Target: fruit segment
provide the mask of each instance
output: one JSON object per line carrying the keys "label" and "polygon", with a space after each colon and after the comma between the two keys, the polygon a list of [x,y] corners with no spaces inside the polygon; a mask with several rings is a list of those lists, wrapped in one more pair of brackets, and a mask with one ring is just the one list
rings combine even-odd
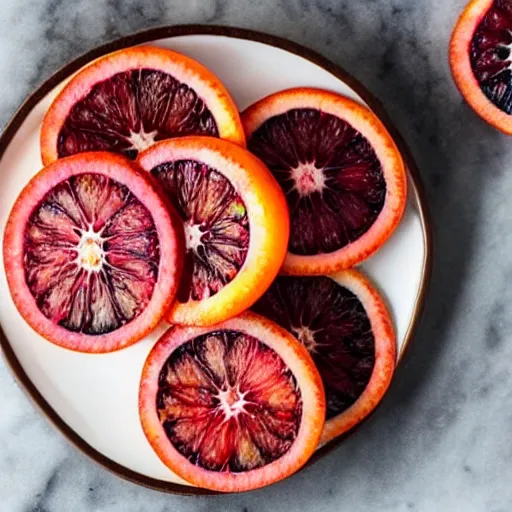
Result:
{"label": "fruit segment", "polygon": [[241,115],[248,140],[248,148],[267,165],[280,184],[288,202],[291,226],[288,253],[283,266],[283,273],[295,275],[321,275],[356,265],[376,252],[393,232],[400,221],[405,208],[407,187],[405,169],[400,153],[383,125],[370,110],[352,100],[328,91],[306,88],[298,88],[275,93],[253,104]]}
{"label": "fruit segment", "polygon": [[166,362],[160,375],[157,399],[159,417],[168,437],[177,450],[192,463],[209,470],[239,472],[257,468],[281,457],[290,447],[297,435],[302,409],[301,395],[294,377],[281,358],[269,348],[251,336],[235,331],[215,331],[189,341],[174,352]]}
{"label": "fruit segment", "polygon": [[168,74],[161,71],[143,68],[119,73],[94,85],[85,97],[81,99],[71,108],[59,133],[57,145],[58,156],[62,157],[85,151],[108,150],[123,154],[134,159],[139,152],[151,146],[155,141],[173,137],[192,134],[218,136],[218,128],[212,113],[195,91]]}
{"label": "fruit segment", "polygon": [[145,363],[140,383],[139,408],[142,427],[149,442],[161,460],[177,474],[194,485],[225,492],[250,490],[281,480],[301,468],[316,449],[325,419],[325,398],[320,376],[309,354],[299,342],[276,324],[255,314],[248,312],[209,328],[189,327],[175,327],[166,332],[152,349]]}
{"label": "fruit segment", "polygon": [[303,277],[280,276],[252,309],[281,325],[296,337],[309,351],[321,375],[325,389],[327,406],[326,423],[322,437],[322,444],[342,434],[362,420],[378,404],[389,384],[395,365],[396,344],[390,317],[381,298],[368,280],[354,269],[329,276]]}
{"label": "fruit segment", "polygon": [[245,147],[245,137],[236,105],[219,79],[201,64],[186,56],[168,49],[152,46],[138,46],[120,50],[99,58],[80,70],[56,97],[45,116],[41,131],[41,154],[44,165],[63,157],[83,152],[96,151],[107,151],[122,154],[131,159],[136,159],[138,154],[160,140],[189,135],[205,135],[222,138]]}
{"label": "fruit segment", "polygon": [[291,213],[291,232],[289,248],[290,252],[303,255],[313,255],[319,253],[331,253],[344,247],[368,231],[383,208],[386,194],[386,185],[379,160],[367,140],[344,120],[318,110],[305,108],[291,110],[283,114],[277,115],[264,122],[250,137],[249,149],[263,160],[274,174],[285,192]]}
{"label": "fruit segment", "polygon": [[278,183],[262,162],[246,150],[226,141],[210,137],[193,136],[161,141],[142,153],[136,162],[149,173],[178,212],[182,220],[186,245],[184,270],[176,302],[169,315],[169,321],[174,324],[187,325],[212,325],[237,315],[247,309],[263,294],[279,271],[285,258],[289,234],[289,216],[285,197]]}
{"label": "fruit segment", "polygon": [[237,275],[245,261],[248,251],[250,235],[246,205],[231,183],[221,174],[203,163],[192,160],[180,160],[159,165],[150,171],[177,209],[184,222],[186,249],[184,271],[178,294],[178,300],[183,303],[192,300],[196,301],[212,297]]}
{"label": "fruit segment", "polygon": [[160,255],[157,233],[151,214],[127,188],[111,179],[97,174],[81,174],[62,181],[47,194],[30,217],[27,226],[24,248],[25,273],[27,284],[41,312],[52,321],[72,331],[93,335],[111,332],[140,315],[151,299],[158,274]]}
{"label": "fruit segment", "polygon": [[482,90],[491,102],[507,114],[512,114],[512,78],[510,53],[512,46],[512,4],[506,0],[498,0],[493,2],[483,18],[478,25],[471,41],[470,56],[472,69]]}
{"label": "fruit segment", "polygon": [[171,307],[175,296],[182,265],[183,242],[177,215],[171,207],[164,202],[144,175],[127,158],[109,153],[95,152],[76,155],[62,159],[40,171],[22,191],[10,214],[4,236],[4,262],[8,283],[14,302],[24,319],[43,337],[63,347],[84,352],[107,352],[128,346],[152,331]]}

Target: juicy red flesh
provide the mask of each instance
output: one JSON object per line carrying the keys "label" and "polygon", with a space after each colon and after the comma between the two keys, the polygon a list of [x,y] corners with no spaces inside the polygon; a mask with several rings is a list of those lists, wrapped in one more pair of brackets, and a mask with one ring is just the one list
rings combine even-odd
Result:
{"label": "juicy red flesh", "polygon": [[[158,238],[152,216],[145,206],[125,186],[98,174],[82,174],[65,180],[49,191],[30,217],[25,233],[24,258],[26,282],[40,310],[47,318],[71,331],[94,335],[108,333],[135,319],[144,310],[151,298],[157,278],[160,255]],[[85,269],[79,248],[82,240],[90,240],[91,245],[103,255],[99,259],[96,253],[87,253],[95,270]]]}
{"label": "juicy red flesh", "polygon": [[[214,295],[235,277],[244,263],[249,245],[249,223],[244,202],[227,179],[217,171],[202,163],[190,159],[161,164],[150,172],[156,178],[184,221],[187,243],[184,269],[177,299],[181,302],[205,299]],[[186,232],[192,225],[199,231],[194,242]]]}
{"label": "juicy red flesh", "polygon": [[[291,224],[289,252],[302,255],[312,255],[320,253],[331,253],[342,248],[358,238],[372,226],[384,205],[386,186],[380,163],[373,149],[365,138],[342,119],[314,109],[294,109],[283,114],[269,118],[251,137],[248,144],[251,151],[261,158],[274,174],[284,191],[290,208]],[[292,176],[293,170],[305,165],[316,167],[324,185],[308,193],[299,193],[298,186],[302,186]]]}
{"label": "juicy red flesh", "polygon": [[129,157],[135,159],[139,149],[133,145],[132,134],[152,134],[152,140],[156,141],[178,136],[193,135],[203,135],[218,136],[218,130],[214,117],[203,101],[194,90],[164,72],[150,69],[137,69],[119,73],[95,85],[87,95],[72,107],[59,134],[57,150],[60,157],[86,151],[105,150],[124,154]]}
{"label": "juicy red flesh", "polygon": [[337,416],[353,404],[365,389],[371,377],[375,360],[374,338],[369,320],[362,304],[354,294],[328,277],[278,277],[267,292],[254,307],[254,310],[279,324],[297,337],[308,349],[321,375],[326,393],[327,411],[327,419]]}
{"label": "juicy red flesh", "polygon": [[209,333],[185,343],[172,353],[161,370],[156,404],[160,419],[170,441],[177,450],[191,462],[206,469],[216,471],[243,472],[263,466],[279,458],[288,451],[298,433],[302,412],[301,394],[293,375],[279,355],[266,345],[253,337],[241,332],[223,330]]}
{"label": "juicy red flesh", "polygon": [[508,0],[495,0],[493,4],[477,27],[471,42],[470,57],[472,69],[481,89],[491,102],[507,114],[512,114],[512,73],[510,67],[512,63],[511,53],[512,35],[512,2]]}

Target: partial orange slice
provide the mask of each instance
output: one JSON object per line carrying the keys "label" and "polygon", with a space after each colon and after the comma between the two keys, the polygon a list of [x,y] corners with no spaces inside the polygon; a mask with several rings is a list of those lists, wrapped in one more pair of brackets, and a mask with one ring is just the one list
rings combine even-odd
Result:
{"label": "partial orange slice", "polygon": [[507,0],[472,0],[467,6],[461,15],[456,25],[451,39],[449,60],[454,80],[461,93],[474,111],[491,125],[507,134],[512,134],[512,61],[511,57],[512,41],[512,3]]}
{"label": "partial orange slice", "polygon": [[41,152],[44,165],[50,163],[61,157],[81,152],[103,150],[121,153],[133,159],[141,151],[149,147],[156,141],[172,137],[197,134],[219,137],[244,146],[245,139],[237,107],[226,89],[218,78],[201,64],[186,56],[164,48],[149,46],[139,46],[118,51],[97,59],[77,73],[54,100],[44,119],[41,134]]}
{"label": "partial orange slice", "polygon": [[81,154],[61,159],[40,171],[24,188],[13,207],[6,226],[3,245],[4,262],[8,284],[15,305],[28,324],[43,337],[62,347],[83,352],[109,352],[123,348],[139,340],[154,329],[171,307],[176,293],[182,265],[183,243],[180,222],[175,212],[154,189],[149,179],[140,172],[134,163],[119,155],[98,152]]}
{"label": "partial orange slice", "polygon": [[160,142],[141,154],[138,161],[142,168],[151,173],[181,216],[185,232],[186,246],[185,265],[176,303],[169,316],[170,323],[190,325],[211,325],[236,315],[249,308],[265,291],[278,273],[286,254],[289,232],[289,217],[285,198],[277,182],[262,162],[245,150],[231,143],[219,139],[206,137],[184,137]]}
{"label": "partial orange slice", "polygon": [[149,442],[162,461],[178,475],[196,486],[225,492],[246,491],[274,483],[290,475],[304,465],[317,447],[325,416],[325,402],[321,379],[309,354],[288,332],[272,322],[252,313],[247,313],[210,328],[184,327],[171,328],[156,344],[147,358],[142,375],[139,398],[139,410],[143,429]]}
{"label": "partial orange slice", "polygon": [[351,429],[371,413],[381,400],[389,386],[395,368],[396,350],[396,341],[391,319],[383,300],[368,279],[356,270],[346,270],[327,276],[304,277],[280,276],[255,306],[254,310],[286,328],[308,349],[322,377],[326,395],[327,410],[326,421],[321,440],[323,444]]}
{"label": "partial orange slice", "polygon": [[348,98],[326,91],[308,88],[297,88],[273,94],[255,103],[241,115],[248,140],[248,146],[270,169],[285,192],[290,211],[291,229],[288,253],[283,268],[284,273],[302,275],[321,275],[353,266],[375,253],[389,237],[400,222],[406,203],[406,171],[399,151],[380,120],[367,108]]}

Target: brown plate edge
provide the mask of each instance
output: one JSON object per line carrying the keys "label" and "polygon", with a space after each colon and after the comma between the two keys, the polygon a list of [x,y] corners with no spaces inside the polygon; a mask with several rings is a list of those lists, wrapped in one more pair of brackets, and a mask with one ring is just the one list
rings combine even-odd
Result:
{"label": "brown plate edge", "polygon": [[[393,137],[403,155],[416,191],[424,237],[425,253],[423,265],[421,285],[403,348],[399,355],[398,362],[401,360],[411,341],[414,331],[420,320],[424,305],[432,271],[433,251],[432,228],[423,185],[418,168],[409,149],[380,102],[362,84],[343,69],[314,51],[283,38],[252,30],[225,26],[207,25],[176,25],[149,29],[109,42],[87,52],[61,68],[35,90],[23,103],[5,127],[0,137],[0,159],[15,134],[31,110],[55,87],[73,73],[89,62],[110,52],[131,46],[161,39],[189,35],[212,35],[249,40],[279,48],[306,59],[328,71],[355,90],[379,117]],[[185,495],[217,495],[222,493],[205,489],[167,482],[137,473],[113,461],[92,447],[71,428],[63,420],[45,399],[30,379],[20,363],[0,326],[0,345],[8,365],[25,391],[52,423],[81,451],[105,468],[128,481],[153,489],[170,493]],[[341,442],[358,429],[359,425],[348,433],[330,442],[316,451],[305,467],[308,467],[336,448]]]}

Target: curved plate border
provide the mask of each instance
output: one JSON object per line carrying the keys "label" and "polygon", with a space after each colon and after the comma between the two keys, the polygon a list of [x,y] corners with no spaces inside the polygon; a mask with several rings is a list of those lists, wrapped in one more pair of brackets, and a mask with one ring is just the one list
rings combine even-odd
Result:
{"label": "curved plate border", "polygon": [[[262,43],[279,48],[306,59],[325,69],[355,90],[378,116],[382,121],[395,140],[404,158],[417,191],[419,210],[424,236],[425,253],[420,290],[418,294],[410,325],[405,337],[404,347],[399,357],[399,361],[408,347],[422,312],[431,275],[433,246],[431,223],[424,189],[417,166],[407,145],[394,126],[380,102],[358,81],[342,68],[317,53],[302,46],[282,38],[251,30],[222,26],[192,25],[176,25],[145,30],[113,41],[100,46],[82,55],[60,69],[36,89],[25,101],[7,124],[0,138],[0,159],[15,134],[31,110],[56,86],[70,75],[91,61],[113,51],[155,40],[187,35],[215,35],[248,40]],[[92,447],[67,425],[45,399],[30,379],[20,363],[0,326],[0,344],[7,362],[14,374],[25,390],[46,416],[77,448],[98,463],[118,476],[143,486],[170,493],[185,495],[215,495],[220,493],[214,491],[167,482],[145,476],[116,463]],[[309,466],[330,452],[356,429],[352,429],[349,433],[334,440],[316,451],[305,467]]]}

